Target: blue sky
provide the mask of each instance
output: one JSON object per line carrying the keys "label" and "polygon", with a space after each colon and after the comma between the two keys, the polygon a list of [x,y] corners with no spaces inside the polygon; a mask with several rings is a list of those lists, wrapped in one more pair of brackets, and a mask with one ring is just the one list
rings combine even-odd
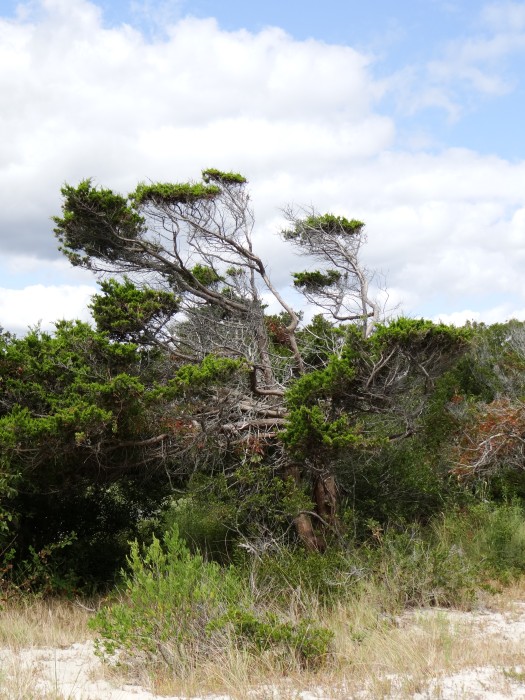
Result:
{"label": "blue sky", "polygon": [[[448,51],[454,54],[462,43],[474,39],[490,41],[496,32],[487,19],[487,8],[512,5],[518,7],[524,3],[430,0],[373,0],[366,2],[351,0],[326,0],[322,3],[299,0],[270,0],[250,2],[243,0],[164,0],[157,1],[99,0],[95,2],[102,11],[104,26],[118,27],[127,22],[150,38],[162,37],[168,22],[174,22],[188,15],[200,18],[215,17],[223,30],[230,31],[244,29],[256,33],[269,26],[280,27],[297,40],[317,39],[324,42],[351,46],[374,57],[374,74],[386,79],[397,71],[413,71],[415,83],[425,81],[425,67],[429,62],[442,60]],[[409,147],[414,132],[426,140],[426,149],[437,149],[447,146],[471,148],[481,153],[496,154],[512,159],[525,158],[525,138],[519,137],[525,112],[525,49],[509,50],[493,59],[481,62],[483,69],[495,73],[507,82],[508,87],[496,95],[475,90],[464,79],[448,85],[451,98],[457,103],[460,114],[452,116],[444,107],[433,106],[410,113],[410,104],[400,105],[397,93],[386,95],[380,106],[387,113],[395,114],[399,124],[398,144]],[[3,0],[6,16],[14,17],[21,3],[16,0]]]}
{"label": "blue sky", "polygon": [[293,259],[271,238],[279,219],[278,208],[290,200],[362,217],[368,224],[367,264],[384,274],[393,305],[407,313],[460,322],[468,318],[491,321],[525,314],[525,293],[521,289],[525,249],[525,142],[522,125],[525,112],[525,2],[466,0],[459,2],[439,0],[287,2],[193,1],[34,0],[29,3],[0,1],[0,124],[4,138],[0,150],[0,325],[18,329],[41,318],[45,325],[61,315],[82,314],[96,282],[86,274],[69,268],[56,250],[49,218],[60,208],[59,186],[87,176],[125,191],[141,179],[183,179],[196,177],[203,166],[240,168],[250,178],[258,211],[260,245],[275,261],[275,274],[284,288]]}

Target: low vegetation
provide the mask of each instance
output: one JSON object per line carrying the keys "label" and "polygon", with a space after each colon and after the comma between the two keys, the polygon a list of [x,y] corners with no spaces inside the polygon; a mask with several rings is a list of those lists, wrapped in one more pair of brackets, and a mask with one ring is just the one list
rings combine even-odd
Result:
{"label": "low vegetation", "polygon": [[[481,596],[519,580],[525,570],[525,380],[525,324],[518,322],[457,328],[409,318],[381,320],[380,305],[371,293],[373,280],[359,260],[365,225],[330,214],[287,211],[288,225],[281,238],[321,267],[294,274],[295,285],[318,312],[307,325],[280,293],[251,243],[253,220],[244,176],[211,169],[203,173],[203,183],[141,185],[127,197],[94,187],[90,181],[64,188],[63,216],[55,218],[57,235],[72,264],[118,275],[104,280],[91,305],[95,327],[76,321],[59,322],[53,335],[33,328],[22,338],[0,333],[0,585],[3,609],[22,611],[36,597],[51,610],[57,597],[89,614],[98,655],[160,678],[166,684],[233,686],[242,678],[263,684],[265,677],[337,677],[362,664],[373,640],[394,638],[392,621],[409,607],[474,607]],[[281,313],[267,314],[261,290],[273,296]],[[17,633],[0,629],[5,644],[23,644]]]}

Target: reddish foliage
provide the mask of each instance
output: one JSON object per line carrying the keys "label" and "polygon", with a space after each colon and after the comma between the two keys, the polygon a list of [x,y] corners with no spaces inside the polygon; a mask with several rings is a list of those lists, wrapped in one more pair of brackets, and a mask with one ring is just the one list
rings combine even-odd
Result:
{"label": "reddish foliage", "polygon": [[478,410],[468,429],[464,433],[456,448],[456,466],[450,471],[460,479],[477,476],[494,474],[499,470],[506,467],[517,469],[525,469],[525,404],[505,398],[496,400]]}
{"label": "reddish foliage", "polygon": [[283,323],[278,320],[271,318],[265,318],[268,331],[272,340],[275,344],[280,345],[285,347],[289,347],[290,345],[289,333]]}

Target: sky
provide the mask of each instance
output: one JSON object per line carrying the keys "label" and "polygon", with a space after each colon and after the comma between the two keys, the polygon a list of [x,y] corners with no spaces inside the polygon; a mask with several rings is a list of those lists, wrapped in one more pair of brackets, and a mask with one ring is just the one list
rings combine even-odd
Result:
{"label": "sky", "polygon": [[370,0],[280,1],[200,0],[0,0],[0,326],[18,334],[39,323],[47,330],[59,318],[90,318],[87,305],[98,284],[89,272],[73,268],[58,250],[51,217],[60,213],[62,186],[90,177],[98,184],[127,194],[142,180],[179,182],[198,179],[203,167],[242,172],[249,180],[256,217],[255,245],[283,293],[289,288],[290,271],[305,267],[277,236],[282,224],[282,208],[291,203],[366,221],[367,240],[362,262],[378,277],[389,312],[459,324],[469,320],[491,323],[525,316],[525,2],[466,0]]}

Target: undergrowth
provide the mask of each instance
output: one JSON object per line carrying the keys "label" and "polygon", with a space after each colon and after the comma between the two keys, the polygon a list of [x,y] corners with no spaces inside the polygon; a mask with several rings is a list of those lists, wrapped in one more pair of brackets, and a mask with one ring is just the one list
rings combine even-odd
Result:
{"label": "undergrowth", "polygon": [[336,631],[329,626],[335,610],[354,609],[353,622],[347,633],[358,643],[407,607],[432,606],[472,608],[483,588],[513,581],[525,571],[525,518],[519,503],[494,504],[480,503],[467,508],[452,510],[424,526],[374,528],[369,539],[358,546],[348,541],[347,547],[317,555],[282,547],[242,559],[236,565],[222,566],[190,550],[174,528],[147,547],[133,543],[119,595],[99,611],[91,623],[98,634],[97,649],[102,658],[118,654],[120,662],[132,667],[145,667],[156,673],[160,670],[179,679],[199,677],[199,668],[205,668],[210,658],[220,659],[224,668],[242,658],[245,669],[264,667],[284,675],[330,668],[338,663]]}

